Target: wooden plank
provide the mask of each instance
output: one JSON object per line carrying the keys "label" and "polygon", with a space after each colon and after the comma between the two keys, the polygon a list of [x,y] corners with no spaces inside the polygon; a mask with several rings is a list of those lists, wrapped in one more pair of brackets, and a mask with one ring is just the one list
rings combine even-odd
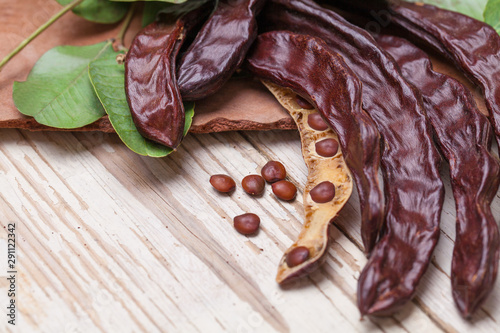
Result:
{"label": "wooden plank", "polygon": [[[425,277],[416,299],[399,313],[389,318],[360,320],[356,305],[356,285],[360,270],[366,261],[360,247],[358,200],[354,195],[331,229],[333,241],[325,265],[309,277],[286,288],[280,288],[274,281],[277,264],[283,251],[292,243],[299,232],[303,217],[301,197],[307,170],[300,156],[300,142],[297,132],[283,131],[190,135],[176,153],[167,158],[155,159],[140,157],[127,150],[114,135],[98,133],[34,133],[3,129],[0,133],[0,220],[3,226],[11,220],[18,224],[19,254],[19,331],[75,331],[96,332],[175,331],[288,332],[340,330],[345,331],[401,332],[456,331],[490,332],[498,330],[498,287],[475,321],[469,323],[461,319],[455,309],[450,295],[449,266],[453,242],[454,208],[448,194],[443,217],[443,232],[433,263]],[[263,197],[257,199],[246,195],[239,187],[232,195],[220,195],[209,186],[208,177],[215,173],[228,173],[236,180],[255,172],[269,159],[281,160],[287,167],[290,179],[299,186],[299,195],[293,203],[284,203],[275,199],[268,186]],[[234,232],[231,222],[232,216],[251,210],[262,217],[262,229],[256,237],[246,237]],[[6,282],[1,278],[0,302],[6,302]]]}

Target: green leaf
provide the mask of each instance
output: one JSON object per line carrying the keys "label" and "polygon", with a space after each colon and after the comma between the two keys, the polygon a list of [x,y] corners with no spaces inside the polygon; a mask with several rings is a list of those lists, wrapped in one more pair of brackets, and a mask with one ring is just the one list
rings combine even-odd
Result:
{"label": "green leaf", "polygon": [[21,113],[34,117],[37,122],[48,126],[60,128],[76,128],[84,126],[97,120],[106,114],[95,93],[87,73],[89,63],[99,57],[114,53],[111,41],[88,46],[59,46],[48,51],[40,58],[31,71],[26,81],[14,83],[13,92],[14,103]]}
{"label": "green leaf", "polygon": [[157,16],[160,11],[169,6],[172,6],[172,4],[164,2],[154,1],[150,1],[152,2],[146,2],[144,6],[142,20],[142,26],[144,27],[155,21]]}
{"label": "green leaf", "polygon": [[[152,2],[159,2],[175,4],[179,4],[184,3],[189,0],[109,0],[113,2],[147,2],[145,3]],[[196,1],[194,0],[190,0],[191,1]]]}
{"label": "green leaf", "polygon": [[483,12],[485,8],[486,4],[488,0],[419,0],[419,2],[435,5],[439,7],[454,11],[456,11],[482,21],[483,21]]}
{"label": "green leaf", "polygon": [[[116,57],[117,53],[114,54],[109,54],[90,63],[89,70],[89,76],[97,94],[109,117],[111,124],[125,145],[138,154],[153,157],[162,157],[167,155],[173,151],[169,148],[144,138],[138,131],[132,119],[126,97],[125,90],[124,65],[117,64]],[[184,103],[186,118],[184,131],[184,135],[186,135],[191,125],[194,112],[194,103]]]}
{"label": "green leaf", "polygon": [[484,11],[484,16],[485,22],[492,26],[499,34],[500,32],[500,0],[489,0]]}
{"label": "green leaf", "polygon": [[[169,14],[174,16],[179,16],[186,13],[196,9],[208,1],[209,0],[192,0],[182,3],[178,2],[174,3],[170,3],[158,1],[154,1],[146,2],[143,12],[142,25],[144,27],[156,20],[158,14]],[[122,1],[120,0],[112,0],[115,1]]]}
{"label": "green leaf", "polygon": [[[93,22],[109,24],[118,22],[124,17],[128,10],[129,4],[126,3],[112,2],[108,0],[86,0],[72,10],[74,13],[88,20]],[[74,0],[55,0],[62,5],[66,5],[72,2]]]}

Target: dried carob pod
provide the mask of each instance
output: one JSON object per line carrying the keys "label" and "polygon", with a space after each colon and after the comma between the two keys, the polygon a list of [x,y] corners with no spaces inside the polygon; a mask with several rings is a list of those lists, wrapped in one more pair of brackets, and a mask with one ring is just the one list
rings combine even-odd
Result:
{"label": "dried carob pod", "polygon": [[[308,274],[316,269],[321,263],[328,249],[329,239],[328,229],[332,221],[343,207],[351,195],[353,185],[352,178],[338,144],[338,138],[331,128],[319,129],[309,122],[319,113],[313,108],[304,108],[299,105],[301,98],[291,90],[283,88],[269,82],[262,81],[293,118],[300,133],[303,157],[308,169],[308,177],[304,192],[304,198],[305,222],[296,242],[286,251],[280,262],[276,279],[277,283],[285,283],[295,278]],[[328,141],[337,142],[337,148],[334,143],[326,156],[320,156],[315,149],[318,142]]]}
{"label": "dried carob pod", "polygon": [[184,100],[195,100],[203,98],[216,92],[231,76],[242,63],[247,52],[257,35],[257,27],[256,16],[263,7],[265,0],[220,0],[214,12],[201,29],[192,43],[179,61],[178,75],[179,79],[179,89]]}
{"label": "dried carob pod", "polygon": [[489,151],[492,137],[492,129],[487,119],[477,108],[474,100],[470,93],[461,83],[450,77],[433,71],[431,61],[425,53],[406,40],[392,36],[377,36],[376,41],[393,56],[400,66],[405,77],[421,91],[426,109],[440,147],[450,166],[451,181],[457,210],[456,241],[453,254],[451,277],[454,299],[462,315],[467,318],[482,304],[493,288],[496,279],[500,254],[500,239],[498,226],[492,213],[490,205],[498,189],[500,181],[500,163]]}
{"label": "dried carob pod", "polygon": [[[500,91],[498,78],[500,74],[500,37],[494,28],[485,23],[468,16],[452,11],[442,9],[432,5],[395,0],[380,0],[369,2],[359,0],[341,0],[340,2],[351,8],[369,11],[369,15],[383,16],[386,21],[404,29],[409,36],[416,38],[434,48],[440,53],[455,62],[458,67],[474,82],[482,88],[489,113],[489,117],[495,131],[498,140],[500,140]],[[335,5],[338,1],[328,1]]]}
{"label": "dried carob pod", "polygon": [[[330,56],[329,48],[321,42],[321,55],[303,55],[313,51],[304,49],[292,59],[292,54],[283,53],[280,57],[276,56],[276,61],[284,74],[292,73],[292,69],[298,81],[294,84],[301,84],[303,89],[309,89],[307,93],[311,98],[324,103],[319,110],[339,136],[346,160],[355,180],[360,200],[362,219],[362,228],[361,233],[366,252],[369,253],[377,239],[384,216],[384,199],[379,186],[377,166],[380,160],[380,148],[375,146],[379,144],[378,134],[375,141],[375,134],[376,130],[373,122],[361,109],[361,105],[356,102],[350,106],[338,104],[327,98],[320,98],[320,91],[324,91],[325,96],[336,96],[328,91],[330,90],[342,93],[335,85],[336,81],[325,82],[331,80],[328,75],[322,76],[317,75],[324,70],[330,71],[334,63],[338,62],[339,58],[337,54]],[[286,10],[278,9],[271,7],[262,12],[264,16],[272,15],[272,10],[279,10],[279,15],[287,15]],[[307,58],[317,58],[318,62],[313,65],[306,63]],[[363,142],[356,152],[352,140]],[[356,130],[349,136],[345,129],[354,126]],[[280,72],[270,66],[267,68],[275,70],[278,81]],[[330,114],[328,108],[335,110],[335,115]],[[301,47],[312,47],[305,42]],[[350,70],[342,74],[353,75]],[[345,68],[345,62],[341,60],[341,66]],[[349,87],[353,87],[353,83],[347,82]],[[359,97],[352,95],[351,99]],[[300,50],[298,43],[295,47]],[[356,87],[360,82],[356,80]],[[313,90],[319,88],[326,90]],[[267,69],[263,64],[262,69]]]}
{"label": "dried carob pod", "polygon": [[[308,0],[269,0],[263,12],[260,27],[264,30],[284,29],[314,36],[321,36],[332,52],[338,52],[363,83],[363,107],[375,122],[384,140],[382,159],[382,168],[386,193],[387,218],[386,224],[400,224],[408,226],[411,216],[419,217],[414,221],[422,228],[431,228],[437,230],[443,199],[443,186],[439,176],[438,168],[439,156],[433,145],[423,106],[414,89],[402,76],[396,63],[375,42],[369,33],[349,23],[339,15]],[[379,220],[369,220],[364,217],[361,231],[366,253],[370,253],[376,242],[383,218],[382,214]],[[415,276],[415,287],[427,265],[422,265],[420,274]],[[426,252],[430,255],[438,238],[435,234],[436,239]]]}
{"label": "dried carob pod", "polygon": [[430,262],[431,256],[439,237],[439,221],[444,198],[444,187],[439,174],[440,157],[433,143],[421,99],[414,87],[407,83],[394,60],[381,49],[367,32],[349,23],[337,14],[308,0],[270,0],[263,13],[264,29],[289,29],[299,33],[322,37],[332,52],[338,52],[363,82],[363,107],[375,122],[384,140],[382,160],[386,198],[386,210],[384,234],[372,251],[370,259],[361,274],[358,285],[358,306],[362,314],[385,315],[393,312],[412,298],[420,281]]}
{"label": "dried carob pod", "polygon": [[290,29],[298,32],[322,37],[332,51],[339,52],[354,70],[363,82],[363,106],[376,123],[385,141],[382,162],[385,180],[387,207],[384,235],[372,251],[370,259],[360,277],[358,287],[358,305],[362,314],[382,315],[392,313],[414,296],[417,286],[428,266],[439,236],[439,220],[444,197],[444,189],[438,170],[440,159],[431,139],[430,130],[421,101],[415,89],[404,80],[396,63],[379,47],[368,33],[350,24],[335,13],[321,7],[310,1],[294,1],[272,0],[264,11],[264,22],[269,28]]}
{"label": "dried carob pod", "polygon": [[127,54],[125,64],[125,86],[127,98],[133,120],[140,133],[147,138],[175,149],[182,140],[185,120],[183,105],[177,82],[176,71],[176,57],[189,29],[195,26],[203,17],[202,13],[207,10],[206,6],[202,6],[178,19],[173,26],[168,20],[161,19],[147,26],[136,35]]}
{"label": "dried carob pod", "polygon": [[365,218],[379,220],[383,214],[383,199],[378,181],[378,172],[380,153],[379,135],[373,122],[361,108],[361,83],[339,55],[331,52],[322,40],[308,36],[282,31],[276,31],[263,34],[258,37],[254,46],[247,57],[247,69],[259,78],[269,81],[279,86],[291,89],[302,96],[316,109],[337,135],[344,158],[357,186],[360,199],[361,209]]}

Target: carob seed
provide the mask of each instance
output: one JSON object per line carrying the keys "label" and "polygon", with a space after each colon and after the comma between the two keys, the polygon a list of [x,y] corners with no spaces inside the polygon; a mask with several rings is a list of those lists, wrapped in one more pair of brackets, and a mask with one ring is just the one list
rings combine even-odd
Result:
{"label": "carob seed", "polygon": [[311,197],[314,202],[319,203],[326,203],[331,201],[335,196],[335,185],[328,181],[323,181],[314,187],[310,192]]}
{"label": "carob seed", "polygon": [[270,161],[262,168],[261,173],[262,176],[267,182],[272,183],[285,179],[286,175],[286,170],[282,163],[281,163],[277,161]]}
{"label": "carob seed", "polygon": [[318,142],[315,144],[315,148],[318,155],[325,157],[332,157],[336,155],[338,151],[339,143],[334,139],[329,138],[331,139],[326,139]]}
{"label": "carob seed", "polygon": [[211,184],[217,191],[225,193],[229,192],[235,189],[236,185],[234,180],[230,177],[226,175],[221,174],[217,174],[210,177],[210,182]]}
{"label": "carob seed", "polygon": [[272,190],[273,192],[279,199],[287,201],[294,199],[296,195],[297,191],[295,185],[290,182],[285,180],[281,180],[272,184]]}
{"label": "carob seed", "polygon": [[245,177],[244,177],[242,181],[241,182],[242,186],[245,191],[246,192],[251,195],[259,195],[263,193],[265,188],[265,182],[264,178],[259,175],[249,175]]}
{"label": "carob seed", "polygon": [[247,213],[234,217],[233,222],[234,220],[234,228],[240,233],[244,235],[249,235],[253,234],[258,231],[260,224],[260,219],[256,214],[250,213]]}
{"label": "carob seed", "polygon": [[309,110],[310,109],[314,109],[314,106],[312,105],[306,100],[300,96],[297,95],[296,97],[296,101],[297,103],[301,108]]}
{"label": "carob seed", "polygon": [[286,258],[286,262],[289,267],[293,267],[301,264],[307,260],[309,258],[310,254],[309,249],[303,246],[300,246],[295,248],[287,254]]}
{"label": "carob seed", "polygon": [[313,113],[308,116],[308,125],[313,129],[319,131],[324,131],[328,129],[329,127],[328,125],[323,119],[319,113]]}

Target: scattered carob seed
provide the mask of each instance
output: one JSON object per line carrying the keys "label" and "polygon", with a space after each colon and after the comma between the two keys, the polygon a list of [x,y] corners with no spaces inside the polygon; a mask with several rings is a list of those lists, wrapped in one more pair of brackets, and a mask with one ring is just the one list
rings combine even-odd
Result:
{"label": "scattered carob seed", "polygon": [[247,213],[234,217],[233,222],[234,220],[234,228],[240,233],[244,235],[250,235],[255,233],[259,230],[260,224],[260,220],[259,216],[253,213]]}
{"label": "scattered carob seed", "polygon": [[211,184],[217,191],[225,193],[233,191],[236,187],[236,184],[234,180],[230,177],[226,175],[221,174],[217,174],[210,177],[210,182]]}
{"label": "scattered carob seed", "polygon": [[269,183],[273,183],[282,180],[286,178],[286,170],[282,163],[281,163],[277,161],[269,161],[269,162],[265,164],[261,171],[262,177]]}
{"label": "scattered carob seed", "polygon": [[280,199],[285,201],[289,201],[294,199],[296,195],[297,191],[296,186],[292,183],[288,181],[284,180],[279,181],[272,184],[272,190],[275,195]]}
{"label": "scattered carob seed", "polygon": [[264,192],[265,188],[265,181],[263,177],[259,175],[249,175],[245,177],[244,177],[241,183],[244,190],[246,192],[251,195],[256,196],[260,195]]}

